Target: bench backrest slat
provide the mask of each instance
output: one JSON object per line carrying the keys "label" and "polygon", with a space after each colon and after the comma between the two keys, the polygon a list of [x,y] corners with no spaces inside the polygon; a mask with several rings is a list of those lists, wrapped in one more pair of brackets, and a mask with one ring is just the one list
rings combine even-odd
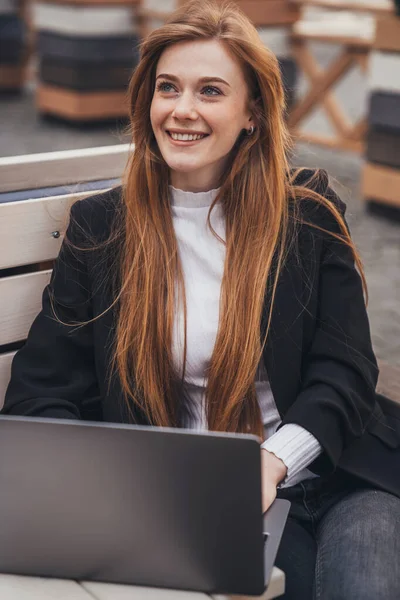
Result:
{"label": "bench backrest slat", "polygon": [[10,353],[0,354],[0,410],[4,403],[4,399],[6,390],[10,379],[11,371],[11,366],[12,362],[15,352],[8,352]]}
{"label": "bench backrest slat", "polygon": [[[94,191],[75,194],[0,204],[0,238],[1,242],[0,263],[0,269],[15,267],[54,259],[58,254],[68,222],[69,209],[73,203],[84,196],[93,195]],[[60,237],[55,237],[51,234],[56,231],[60,231]]]}
{"label": "bench backrest slat", "polygon": [[8,277],[0,278],[0,346],[13,343],[19,341],[25,340],[34,319],[41,308],[41,301],[43,290],[50,280],[51,270],[41,271]]}
{"label": "bench backrest slat", "polygon": [[118,145],[37,154],[0,158],[0,192],[6,192],[19,190],[41,188],[74,184],[81,182],[109,179],[121,177],[130,152],[133,150],[133,146],[128,144],[118,144]]}
{"label": "bench backrest slat", "polygon": [[11,364],[16,344],[25,340],[34,319],[41,310],[42,293],[51,276],[50,264],[57,256],[68,225],[70,208],[75,201],[88,196],[99,194],[120,181],[129,157],[135,146],[131,144],[116,145],[0,158],[0,407],[3,403],[5,391],[9,382]]}

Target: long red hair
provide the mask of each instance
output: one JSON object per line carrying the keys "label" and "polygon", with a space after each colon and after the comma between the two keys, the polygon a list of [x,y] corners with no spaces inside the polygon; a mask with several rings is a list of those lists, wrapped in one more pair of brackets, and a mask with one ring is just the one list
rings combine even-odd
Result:
{"label": "long red hair", "polygon": [[[285,121],[285,102],[279,65],[275,55],[263,45],[255,28],[243,12],[233,3],[208,0],[192,0],[176,11],[163,26],[151,33],[141,44],[141,58],[129,85],[131,131],[135,149],[128,162],[123,183],[123,219],[120,224],[123,242],[117,265],[121,284],[118,295],[118,314],[113,367],[120,379],[128,406],[138,405],[153,425],[178,427],[181,397],[177,392],[183,385],[185,370],[178,374],[172,359],[172,337],[175,301],[179,302],[184,314],[185,336],[183,365],[186,361],[186,305],[184,280],[174,230],[168,189],[169,169],[158,149],[150,122],[150,107],[154,90],[157,63],[164,49],[178,42],[194,40],[218,39],[243,68],[257,131],[251,136],[241,135],[232,149],[228,166],[221,176],[219,193],[210,209],[207,221],[216,202],[222,202],[226,218],[226,257],[221,288],[219,327],[207,374],[205,397],[208,428],[215,431],[250,432],[263,438],[263,426],[254,383],[256,372],[268,334],[277,284],[291,241],[289,203],[306,196],[325,206],[338,222],[340,233],[332,234],[350,247],[366,288],[361,263],[340,213],[332,203],[312,190],[292,185],[296,174],[289,175],[288,154],[291,145]],[[260,325],[266,292],[269,298],[266,334],[261,340]]]}

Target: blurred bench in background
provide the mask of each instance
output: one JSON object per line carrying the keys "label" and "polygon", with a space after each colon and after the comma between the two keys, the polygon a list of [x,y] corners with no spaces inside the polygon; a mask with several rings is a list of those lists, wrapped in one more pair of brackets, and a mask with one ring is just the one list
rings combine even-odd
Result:
{"label": "blurred bench in background", "polygon": [[25,82],[27,68],[27,64],[30,52],[30,44],[29,33],[26,24],[26,13],[28,0],[0,0],[0,93],[5,92],[17,92],[21,90]]}
{"label": "blurred bench in background", "polygon": [[362,185],[363,198],[370,204],[377,204],[400,208],[400,17],[392,15],[378,17],[376,24],[376,33],[370,57],[369,74],[368,80],[369,96],[368,131],[366,149],[366,163],[363,170]]}
{"label": "blurred bench in background", "polygon": [[371,13],[377,15],[385,15],[392,12],[393,8],[392,0],[289,0],[294,4],[302,7],[307,6],[332,10],[358,12],[365,12],[366,10]]}
{"label": "blurred bench in background", "polygon": [[63,0],[46,0],[32,2],[31,27],[36,37],[37,71],[36,104],[39,114],[44,116],[51,115],[75,123],[104,121],[128,117],[128,101],[126,92],[130,76],[139,59],[138,46],[140,42],[136,9],[137,0],[75,0],[67,2]]}
{"label": "blurred bench in background", "polygon": [[[307,92],[295,105],[289,117],[289,126],[295,136],[304,140],[332,148],[348,150],[363,154],[365,147],[365,139],[367,131],[367,116],[362,116],[358,122],[351,123],[333,92],[334,88],[338,86],[353,68],[360,68],[366,79],[368,78],[368,57],[375,38],[375,16],[381,14],[390,14],[394,11],[391,0],[355,0],[351,1],[339,0],[292,0],[295,5],[303,9],[302,16],[294,25],[292,31],[293,54],[309,85]],[[306,132],[301,130],[301,123],[318,108],[322,108],[328,118],[333,130],[333,136],[322,135],[318,132]],[[326,44],[334,44],[341,49],[339,55],[324,69],[318,64],[312,45],[315,42]]]}

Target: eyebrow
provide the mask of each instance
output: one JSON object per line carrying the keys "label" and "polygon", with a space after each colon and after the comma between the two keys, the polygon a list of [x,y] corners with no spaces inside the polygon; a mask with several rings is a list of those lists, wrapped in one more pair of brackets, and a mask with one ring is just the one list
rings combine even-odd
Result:
{"label": "eyebrow", "polygon": [[[224,84],[230,87],[229,83],[228,83],[224,80],[221,78],[214,76],[210,77],[203,77],[199,79],[199,82],[202,83],[219,82]],[[169,74],[162,73],[162,74],[157,75],[156,80],[162,77],[162,78],[169,79],[173,81],[179,82],[179,78],[173,75]]]}

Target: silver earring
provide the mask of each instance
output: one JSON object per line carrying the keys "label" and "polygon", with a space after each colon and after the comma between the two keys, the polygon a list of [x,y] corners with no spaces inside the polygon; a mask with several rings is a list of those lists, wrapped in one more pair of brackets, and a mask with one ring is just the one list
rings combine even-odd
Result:
{"label": "silver earring", "polygon": [[249,136],[253,134],[255,129],[255,127],[253,126],[251,126],[250,129],[247,130],[247,135]]}

